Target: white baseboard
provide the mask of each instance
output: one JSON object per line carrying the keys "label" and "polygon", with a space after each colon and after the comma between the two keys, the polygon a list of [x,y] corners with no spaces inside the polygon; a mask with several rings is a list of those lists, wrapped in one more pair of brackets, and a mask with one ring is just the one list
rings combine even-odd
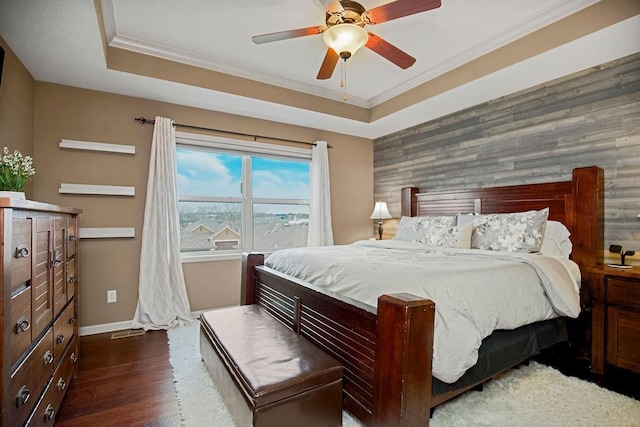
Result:
{"label": "white baseboard", "polygon": [[[84,336],[112,332],[129,329],[131,328],[132,323],[133,319],[128,321],[125,321],[103,324],[80,327],[79,330],[79,336]],[[203,313],[213,309],[206,309],[197,311],[191,313],[192,318],[196,319]]]}
{"label": "white baseboard", "polygon": [[124,321],[97,325],[85,326],[79,328],[79,336],[84,336],[117,331],[131,328],[132,320]]}

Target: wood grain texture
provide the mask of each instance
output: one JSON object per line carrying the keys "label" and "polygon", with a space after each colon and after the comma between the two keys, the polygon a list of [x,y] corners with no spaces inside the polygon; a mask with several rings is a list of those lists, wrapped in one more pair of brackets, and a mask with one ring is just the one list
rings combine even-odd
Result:
{"label": "wood grain texture", "polygon": [[[439,398],[431,395],[432,382],[430,361],[432,360],[435,307],[432,301],[408,294],[381,295],[378,299],[377,309],[259,264],[263,259],[254,254],[244,254],[243,267],[242,295],[254,295],[243,299],[247,304],[258,303],[274,317],[337,359],[345,367],[344,386],[344,407],[366,425],[381,426],[428,425],[430,408],[467,390],[463,388]],[[415,187],[402,188],[403,212],[422,216],[432,208],[447,214],[456,213],[460,203],[475,207],[480,213],[487,209],[496,212],[512,212],[515,205],[539,209],[551,205],[550,217],[565,222],[573,232],[576,244],[582,247],[575,261],[584,268],[596,266],[595,254],[599,253],[597,233],[579,233],[575,224],[583,223],[586,230],[596,229],[601,223],[601,210],[588,210],[598,204],[593,200],[602,200],[603,187],[583,184],[597,182],[603,169],[592,166],[574,169],[571,180],[567,181],[428,193],[419,193]]]}
{"label": "wood grain texture", "polygon": [[[393,216],[400,216],[400,188],[409,184],[416,186],[423,192],[571,180],[572,170],[577,167],[595,165],[604,168],[605,210],[603,248],[615,243],[629,249],[639,249],[640,231],[640,146],[640,54],[635,54],[457,112],[374,140],[374,200],[386,200]],[[637,257],[628,261],[637,263]]]}
{"label": "wood grain texture", "polygon": [[80,337],[79,377],[73,381],[56,417],[56,426],[87,426],[92,425],[149,426],[180,425],[180,417],[174,383],[172,368],[170,362],[166,331],[149,331],[144,335],[112,340],[109,333]]}

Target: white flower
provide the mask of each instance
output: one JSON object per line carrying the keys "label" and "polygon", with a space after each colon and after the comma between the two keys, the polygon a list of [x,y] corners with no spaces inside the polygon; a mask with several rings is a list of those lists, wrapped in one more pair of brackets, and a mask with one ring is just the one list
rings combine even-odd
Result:
{"label": "white flower", "polygon": [[10,154],[8,148],[4,145],[0,166],[0,190],[11,191],[22,191],[27,179],[35,174],[35,170],[33,167],[33,159],[29,156],[24,156],[17,150]]}

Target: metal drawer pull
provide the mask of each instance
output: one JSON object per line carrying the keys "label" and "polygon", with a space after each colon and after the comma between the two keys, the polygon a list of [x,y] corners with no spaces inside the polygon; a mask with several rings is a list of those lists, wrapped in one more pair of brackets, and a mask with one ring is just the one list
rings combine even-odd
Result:
{"label": "metal drawer pull", "polygon": [[74,353],[76,352],[73,352],[70,357],[70,361],[73,363],[76,363],[78,359],[78,356]]}
{"label": "metal drawer pull", "polygon": [[18,258],[24,258],[29,256],[30,254],[30,252],[27,246],[23,245],[19,245],[16,249],[15,257]]}
{"label": "metal drawer pull", "polygon": [[52,268],[55,268],[59,266],[63,263],[63,261],[58,259],[55,259],[51,261],[51,264]]}
{"label": "metal drawer pull", "polygon": [[53,406],[54,405],[48,404],[45,410],[44,415],[45,421],[53,420],[55,414],[55,410]]}
{"label": "metal drawer pull", "polygon": [[16,249],[15,256],[15,258],[25,258],[29,256],[30,254],[30,252],[27,246],[23,245],[19,245]]}
{"label": "metal drawer pull", "polygon": [[29,400],[30,394],[30,393],[26,385],[23,385],[16,396],[16,407],[18,408]]}
{"label": "metal drawer pull", "polygon": [[48,349],[43,358],[45,366],[46,365],[53,363],[54,359],[54,357],[50,350],[49,351]]}
{"label": "metal drawer pull", "polygon": [[61,334],[57,336],[56,340],[57,344],[61,344],[63,343],[65,339],[64,335]]}
{"label": "metal drawer pull", "polygon": [[71,324],[75,324],[77,320],[77,317],[74,315],[72,315],[69,319],[69,323]]}
{"label": "metal drawer pull", "polygon": [[20,334],[21,332],[25,332],[29,330],[30,328],[30,323],[27,318],[23,316],[16,323],[14,330],[15,334]]}
{"label": "metal drawer pull", "polygon": [[64,390],[66,387],[66,383],[62,377],[61,377],[57,383],[57,387],[58,391]]}
{"label": "metal drawer pull", "polygon": [[68,236],[69,241],[76,241],[76,235],[74,234],[69,234],[69,238]]}
{"label": "metal drawer pull", "polygon": [[74,276],[70,276],[70,278],[69,276],[67,280],[68,282],[69,283],[75,283],[77,282],[77,278]]}

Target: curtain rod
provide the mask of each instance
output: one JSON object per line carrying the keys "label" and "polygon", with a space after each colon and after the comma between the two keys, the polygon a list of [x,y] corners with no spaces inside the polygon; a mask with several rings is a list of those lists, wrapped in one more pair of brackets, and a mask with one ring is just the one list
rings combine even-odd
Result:
{"label": "curtain rod", "polygon": [[[191,125],[176,123],[174,121],[174,126],[178,127],[201,130],[210,131],[233,135],[238,136],[250,137],[257,142],[257,139],[265,139],[277,141],[295,143],[315,146],[317,143],[273,137],[243,133],[212,128],[203,127]],[[144,117],[138,117],[133,119],[143,124],[155,124],[155,120],[151,119],[147,119]],[[333,148],[332,146],[328,144],[328,148]]]}

